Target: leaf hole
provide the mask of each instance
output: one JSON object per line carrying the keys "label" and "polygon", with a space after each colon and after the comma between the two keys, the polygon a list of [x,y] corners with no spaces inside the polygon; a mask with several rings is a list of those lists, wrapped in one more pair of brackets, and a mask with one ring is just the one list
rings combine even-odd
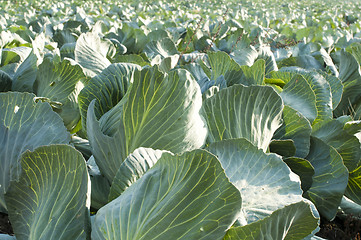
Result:
{"label": "leaf hole", "polygon": [[19,106],[16,105],[14,108],[14,113],[17,113],[19,109]]}

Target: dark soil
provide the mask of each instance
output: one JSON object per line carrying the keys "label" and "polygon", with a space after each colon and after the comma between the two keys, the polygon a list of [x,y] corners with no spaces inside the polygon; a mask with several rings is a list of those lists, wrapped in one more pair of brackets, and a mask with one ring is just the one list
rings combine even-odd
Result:
{"label": "dark soil", "polygon": [[335,219],[331,222],[321,218],[321,223],[320,227],[321,229],[316,235],[323,238],[330,240],[361,240],[361,219],[355,217],[351,215],[337,215]]}
{"label": "dark soil", "polygon": [[[361,219],[355,217],[351,215],[337,215],[335,219],[331,222],[321,218],[321,223],[320,227],[321,229],[316,235],[325,239],[332,240],[361,240]],[[7,214],[0,213],[0,233],[8,234],[13,235],[13,231],[10,223]]]}
{"label": "dark soil", "polygon": [[7,214],[1,213],[0,214],[0,233],[13,235],[13,230],[12,228],[9,220]]}

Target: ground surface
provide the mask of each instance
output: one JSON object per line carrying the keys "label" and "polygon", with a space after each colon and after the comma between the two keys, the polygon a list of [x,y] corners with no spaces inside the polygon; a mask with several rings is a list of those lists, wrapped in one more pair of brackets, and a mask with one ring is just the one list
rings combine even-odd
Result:
{"label": "ground surface", "polygon": [[6,214],[0,213],[0,233],[7,234],[12,234],[13,232],[12,228],[8,219],[8,216]]}
{"label": "ground surface", "polygon": [[361,240],[361,220],[360,218],[356,218],[351,215],[346,215],[348,216],[337,216],[332,222],[326,221],[322,219],[321,222],[320,228],[321,228],[320,232],[316,234],[316,235],[329,240]]}

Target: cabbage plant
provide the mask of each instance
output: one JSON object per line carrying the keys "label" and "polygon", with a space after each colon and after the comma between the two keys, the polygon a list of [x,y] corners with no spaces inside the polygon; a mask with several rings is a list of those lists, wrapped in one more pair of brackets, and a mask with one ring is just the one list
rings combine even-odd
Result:
{"label": "cabbage plant", "polygon": [[[259,2],[244,2],[241,9],[238,3],[229,2],[229,11],[219,4],[211,5],[209,1],[188,2],[123,4],[97,1],[81,4],[74,0],[51,4],[41,0],[21,7],[22,17],[7,3],[0,3],[0,85],[0,212],[8,215],[14,235],[0,234],[0,239],[188,239],[320,239],[316,234],[320,229],[320,218],[331,221],[342,211],[355,214],[361,204],[360,85],[361,42],[359,36],[357,2],[348,6],[322,7],[322,3],[309,0],[313,9],[323,9],[323,14],[310,14],[310,5],[292,1],[287,9],[274,4],[267,6]],[[338,8],[345,9],[348,15],[340,16]]]}

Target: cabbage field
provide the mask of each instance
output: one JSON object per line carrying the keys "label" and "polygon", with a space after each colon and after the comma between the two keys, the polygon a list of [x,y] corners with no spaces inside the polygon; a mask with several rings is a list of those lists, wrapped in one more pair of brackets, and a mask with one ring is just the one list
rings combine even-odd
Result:
{"label": "cabbage field", "polygon": [[191,240],[290,239],[361,239],[361,2],[318,0],[289,1],[283,0],[229,1],[202,0],[196,1],[81,1],[75,0],[53,1],[46,0],[0,2],[0,240],[19,239],[41,240],[60,239],[168,240],[179,239]]}

